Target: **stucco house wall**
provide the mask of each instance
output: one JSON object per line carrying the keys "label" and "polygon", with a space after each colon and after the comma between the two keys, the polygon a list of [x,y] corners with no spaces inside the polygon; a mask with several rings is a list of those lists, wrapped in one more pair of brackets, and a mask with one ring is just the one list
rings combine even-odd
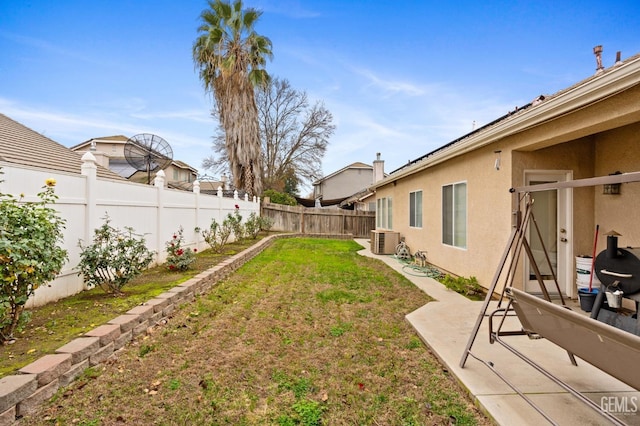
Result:
{"label": "stucco house wall", "polygon": [[348,197],[369,186],[373,183],[373,167],[362,163],[355,163],[329,175],[314,183],[314,198],[320,198],[324,200],[342,199]]}
{"label": "stucco house wall", "polygon": [[[413,251],[426,251],[428,260],[440,268],[461,276],[475,276],[485,288],[490,284],[515,223],[514,214],[516,201],[508,189],[525,185],[525,173],[562,170],[571,179],[580,179],[611,174],[640,171],[640,59],[636,55],[622,66],[611,67],[604,75],[597,75],[525,109],[422,159],[411,166],[391,173],[388,177],[374,186],[377,199],[391,198],[393,207],[393,230],[399,232]],[[597,253],[607,247],[604,233],[613,229],[623,235],[620,239],[620,246],[640,246],[640,224],[635,218],[635,206],[640,205],[640,184],[622,184],[621,195],[604,195],[601,186],[559,190],[570,202],[565,233],[569,256],[592,253],[595,225],[600,225]],[[460,182],[467,183],[467,239],[465,249],[442,244],[442,186]],[[409,192],[422,190],[422,228],[409,227]],[[521,267],[514,282],[515,287],[523,288],[525,275]],[[575,273],[567,280],[575,286]],[[500,166],[497,171],[494,164],[499,156]],[[575,298],[575,291],[566,292]]]}
{"label": "stucco house wall", "polygon": [[[427,169],[418,174],[408,176],[387,187],[377,189],[376,197],[392,197],[393,207],[393,230],[401,233],[412,252],[426,250],[428,261],[447,271],[463,276],[476,276],[481,283],[490,282],[493,272],[490,268],[485,268],[487,264],[496,265],[500,255],[496,256],[495,250],[487,250],[486,247],[499,247],[498,252],[506,244],[511,228],[511,213],[509,189],[511,185],[507,169],[496,171],[494,167],[494,156],[492,147],[487,147]],[[442,244],[442,186],[461,182],[467,182],[467,243],[465,249]],[[421,228],[409,227],[409,192],[422,190],[423,214]]]}

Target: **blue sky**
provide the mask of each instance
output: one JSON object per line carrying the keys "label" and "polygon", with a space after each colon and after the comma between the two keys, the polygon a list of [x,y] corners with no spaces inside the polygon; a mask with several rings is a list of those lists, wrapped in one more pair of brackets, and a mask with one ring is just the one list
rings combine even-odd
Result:
{"label": "blue sky", "polygon": [[[613,65],[618,50],[624,59],[640,52],[640,4],[636,1],[578,1],[379,1],[245,0],[245,5],[264,11],[256,30],[272,40],[274,59],[266,65],[270,75],[289,80],[293,88],[307,93],[312,101],[321,100],[332,113],[337,127],[322,164],[326,175],[356,161],[371,164],[379,151],[388,172],[462,135],[505,114],[543,94],[554,93],[596,73],[593,46],[604,45],[604,67]],[[173,147],[174,157],[200,169],[202,159],[211,153],[211,138],[215,125],[209,114],[213,102],[204,92],[192,62],[191,50],[205,1],[195,0],[0,0],[0,112],[69,147],[94,137],[122,134],[153,133],[165,138]]]}

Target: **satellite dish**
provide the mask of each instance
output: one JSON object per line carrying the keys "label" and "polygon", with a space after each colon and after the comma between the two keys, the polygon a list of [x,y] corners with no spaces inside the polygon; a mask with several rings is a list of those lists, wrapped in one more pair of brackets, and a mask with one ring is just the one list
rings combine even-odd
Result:
{"label": "satellite dish", "polygon": [[124,147],[124,155],[128,163],[134,168],[139,171],[146,171],[149,185],[151,181],[151,172],[164,169],[171,164],[173,157],[173,152],[168,142],[159,136],[147,133],[142,133],[131,137],[127,141]]}

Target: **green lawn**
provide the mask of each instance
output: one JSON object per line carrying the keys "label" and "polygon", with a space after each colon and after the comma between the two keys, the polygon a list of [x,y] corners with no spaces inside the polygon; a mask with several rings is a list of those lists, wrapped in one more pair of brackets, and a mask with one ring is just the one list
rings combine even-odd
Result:
{"label": "green lawn", "polygon": [[108,363],[90,369],[70,386],[62,390],[35,415],[23,419],[21,424],[68,424],[91,425],[131,424],[294,425],[359,425],[491,424],[421,342],[403,316],[430,301],[429,297],[382,262],[356,254],[361,247],[353,241],[296,238],[276,240],[270,247],[203,296],[177,310],[166,323],[155,328],[150,335],[137,339]]}

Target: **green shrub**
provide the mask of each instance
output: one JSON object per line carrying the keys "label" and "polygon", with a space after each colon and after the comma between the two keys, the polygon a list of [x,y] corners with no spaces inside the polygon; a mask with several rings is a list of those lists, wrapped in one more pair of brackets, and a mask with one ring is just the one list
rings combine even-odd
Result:
{"label": "green shrub", "polygon": [[188,269],[192,263],[196,260],[195,255],[196,249],[185,248],[181,247],[184,242],[183,229],[181,226],[178,231],[172,235],[172,239],[165,243],[167,255],[166,266],[173,271],[183,271]]}
{"label": "green shrub", "polygon": [[260,229],[268,233],[272,227],[274,223],[273,219],[269,217],[260,216],[259,218],[260,224]]}
{"label": "green shrub", "polygon": [[260,231],[260,217],[255,214],[257,213],[252,212],[244,225],[245,227],[245,233],[247,238],[256,239]]}
{"label": "green shrub", "polygon": [[231,223],[227,220],[223,221],[222,226],[213,218],[209,228],[202,231],[202,236],[205,241],[212,249],[215,253],[220,253],[227,242],[232,232]]}
{"label": "green shrub", "polygon": [[240,242],[240,241],[244,240],[245,236],[245,227],[242,221],[242,217],[239,212],[239,206],[236,204],[236,208],[233,214],[228,214],[226,220],[224,221],[228,221],[234,235],[236,241]]}
{"label": "green shrub", "polygon": [[60,271],[67,259],[67,251],[57,245],[63,241],[64,220],[59,216],[57,211],[46,204],[54,204],[57,198],[54,192],[55,179],[46,179],[46,184],[38,195],[39,202],[21,202],[23,195],[18,199],[10,195],[0,193],[0,343],[12,340],[14,331],[22,329],[29,319],[29,315],[24,309],[26,302],[38,287],[54,279]]}
{"label": "green shrub", "polygon": [[467,296],[481,296],[483,293],[483,287],[479,285],[476,277],[472,276],[468,278],[462,277],[454,277],[448,273],[439,281],[443,284],[448,288],[460,294]]}
{"label": "green shrub", "polygon": [[126,226],[124,231],[111,226],[109,217],[105,216],[103,225],[95,231],[92,244],[84,247],[81,240],[78,244],[81,250],[78,276],[83,274],[85,283],[90,287],[98,286],[108,293],[117,295],[122,294],[121,288],[132,279],[143,271],[152,262],[154,253],[147,249],[143,235],[136,237],[132,228]]}
{"label": "green shrub", "polygon": [[270,189],[264,192],[263,197],[269,197],[271,203],[295,206],[297,203],[296,199],[292,196],[286,193],[283,193]]}

